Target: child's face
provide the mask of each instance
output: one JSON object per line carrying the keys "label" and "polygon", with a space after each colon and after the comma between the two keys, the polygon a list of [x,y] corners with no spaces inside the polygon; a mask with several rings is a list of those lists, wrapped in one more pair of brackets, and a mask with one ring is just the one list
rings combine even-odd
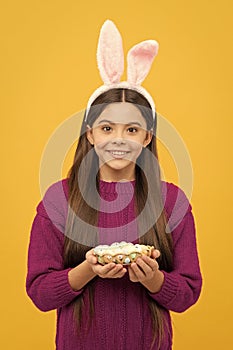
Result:
{"label": "child's face", "polygon": [[136,159],[137,159],[141,152],[143,147],[145,147],[151,142],[152,134],[146,130],[146,122],[138,108],[131,103],[123,102],[113,103],[108,105],[96,120],[93,125],[92,128],[87,130],[87,137],[89,141],[94,147],[99,159],[100,171],[111,174],[115,172],[123,171],[125,180],[127,178],[127,174],[134,173]]}

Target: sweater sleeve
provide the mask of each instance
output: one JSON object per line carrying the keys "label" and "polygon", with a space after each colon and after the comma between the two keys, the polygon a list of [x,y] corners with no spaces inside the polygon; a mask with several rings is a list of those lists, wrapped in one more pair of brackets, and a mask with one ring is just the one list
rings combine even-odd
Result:
{"label": "sweater sleeve", "polygon": [[[58,228],[58,224],[54,225],[52,218],[46,214],[45,207],[41,201],[37,208],[37,213],[32,224],[28,254],[28,268],[26,280],[26,290],[28,295],[37,307],[42,311],[47,311],[59,308],[68,304],[75,298],[82,293],[83,289],[75,292],[71,287],[68,280],[68,273],[71,268],[64,269],[63,264],[63,255],[64,235]],[[56,209],[56,218],[58,218],[60,214],[59,215]],[[60,226],[62,220],[56,220],[60,222]]]}
{"label": "sweater sleeve", "polygon": [[[198,300],[201,291],[202,283],[202,278],[200,270],[197,250],[194,218],[190,206],[186,197],[183,192],[175,186],[171,184],[170,193],[168,192],[168,206],[167,208],[170,216],[173,215],[172,223],[170,220],[171,232],[173,239],[174,248],[173,259],[173,268],[171,272],[162,271],[164,275],[164,282],[159,292],[155,293],[149,293],[149,295],[163,307],[169,310],[177,312],[182,312],[186,310]],[[180,204],[175,201],[172,205],[171,203],[174,198],[174,191],[177,195],[178,191]],[[186,207],[186,213],[181,209]],[[169,201],[169,196],[173,197]],[[175,227],[173,230],[171,226]]]}

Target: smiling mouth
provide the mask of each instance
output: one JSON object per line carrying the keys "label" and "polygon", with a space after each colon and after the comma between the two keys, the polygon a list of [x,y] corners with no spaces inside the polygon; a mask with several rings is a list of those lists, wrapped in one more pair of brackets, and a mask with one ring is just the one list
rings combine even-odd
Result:
{"label": "smiling mouth", "polygon": [[111,151],[107,151],[112,155],[118,157],[122,157],[129,153],[129,151],[120,151],[115,150]]}
{"label": "smiling mouth", "polygon": [[111,150],[107,152],[110,152],[112,154],[123,155],[127,153],[129,153],[129,151],[125,151],[115,150]]}

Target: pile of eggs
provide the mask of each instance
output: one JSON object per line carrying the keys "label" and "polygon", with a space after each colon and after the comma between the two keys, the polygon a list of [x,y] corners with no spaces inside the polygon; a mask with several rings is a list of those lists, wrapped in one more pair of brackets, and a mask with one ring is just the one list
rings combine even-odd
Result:
{"label": "pile of eggs", "polygon": [[128,242],[123,241],[121,242],[116,242],[109,245],[100,245],[94,248],[94,253],[97,257],[98,262],[103,265],[112,262],[119,264],[128,265],[135,261],[140,256],[144,255],[151,256],[151,252],[155,248],[152,246],[140,244],[135,244]]}

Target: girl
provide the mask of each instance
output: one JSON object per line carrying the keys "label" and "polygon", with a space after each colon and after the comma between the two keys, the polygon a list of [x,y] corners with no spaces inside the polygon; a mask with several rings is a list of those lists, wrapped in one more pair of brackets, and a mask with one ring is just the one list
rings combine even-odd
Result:
{"label": "girl", "polygon": [[[154,42],[146,43],[146,60],[145,58],[145,41],[139,49],[132,50],[135,64],[134,81],[119,83],[122,51],[119,55],[118,65],[108,57],[110,51],[115,49],[119,34],[112,21],[106,21],[101,31],[98,49],[98,63],[105,85],[95,91],[89,100],[82,124],[80,136],[73,163],[67,178],[51,186],[38,206],[31,232],[28,260],[27,293],[39,309],[43,311],[57,309],[57,323],[56,346],[57,350],[66,350],[113,349],[122,350],[137,349],[168,350],[172,348],[172,330],[169,310],[183,312],[197,301],[201,290],[201,277],[196,246],[195,229],[191,207],[184,193],[175,185],[161,181],[157,160],[156,135],[156,114],[151,96],[138,83],[141,79],[138,72],[143,72],[144,78],[149,67],[138,69],[142,62],[150,66],[152,61],[151,56],[155,56]],[[100,243],[107,244],[122,240],[137,243],[149,244],[156,246],[151,257],[144,256],[126,268],[119,264],[109,263],[103,266],[98,263],[92,248]],[[132,73],[133,69],[129,58],[128,63]]]}

